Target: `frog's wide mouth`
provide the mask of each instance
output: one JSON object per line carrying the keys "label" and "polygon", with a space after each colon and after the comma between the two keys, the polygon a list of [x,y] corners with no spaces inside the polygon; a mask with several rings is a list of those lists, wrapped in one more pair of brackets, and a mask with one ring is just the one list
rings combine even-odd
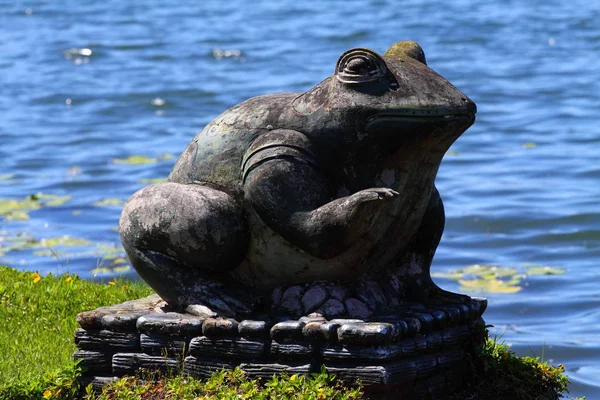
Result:
{"label": "frog's wide mouth", "polygon": [[416,123],[420,122],[429,123],[456,120],[470,120],[475,118],[475,112],[471,111],[462,110],[454,112],[450,111],[445,112],[437,110],[400,110],[398,111],[386,111],[369,116],[366,120],[367,124],[373,123],[392,122],[412,122]]}

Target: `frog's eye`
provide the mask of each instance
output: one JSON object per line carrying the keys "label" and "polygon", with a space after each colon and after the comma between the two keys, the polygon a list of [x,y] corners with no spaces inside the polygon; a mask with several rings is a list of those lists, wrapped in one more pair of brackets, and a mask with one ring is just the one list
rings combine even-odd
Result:
{"label": "frog's eye", "polygon": [[388,70],[384,60],[376,53],[368,49],[360,48],[356,48],[348,51],[342,54],[337,64],[335,73],[336,77],[340,82],[348,84],[358,84],[376,81],[387,76]]}

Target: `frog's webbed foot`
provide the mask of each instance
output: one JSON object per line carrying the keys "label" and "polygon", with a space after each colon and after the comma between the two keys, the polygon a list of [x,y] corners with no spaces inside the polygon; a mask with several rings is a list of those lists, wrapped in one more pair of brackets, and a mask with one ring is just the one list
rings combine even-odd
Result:
{"label": "frog's webbed foot", "polygon": [[233,281],[228,272],[240,264],[245,255],[248,242],[248,231],[242,207],[226,193],[209,187],[193,184],[188,185],[168,182],[149,186],[135,193],[124,206],[120,222],[121,240],[132,264],[139,274],[169,305],[180,308],[190,304],[201,304],[220,315],[227,316],[248,313],[256,302],[241,286]]}
{"label": "frog's webbed foot", "polygon": [[452,292],[444,290],[436,286],[427,289],[427,294],[424,302],[428,305],[437,305],[460,304],[465,304],[470,305],[472,300],[470,296],[462,294]]}

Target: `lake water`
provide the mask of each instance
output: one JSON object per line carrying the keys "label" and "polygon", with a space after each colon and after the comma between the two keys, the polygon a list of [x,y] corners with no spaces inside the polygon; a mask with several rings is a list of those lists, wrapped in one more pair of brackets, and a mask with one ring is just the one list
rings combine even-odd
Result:
{"label": "lake water", "polygon": [[[136,275],[123,261],[116,228],[122,202],[151,179],[165,178],[179,153],[203,126],[228,107],[255,95],[283,91],[305,91],[331,74],[341,52],[360,45],[381,52],[397,40],[416,39],[425,50],[429,65],[456,85],[478,104],[478,121],[455,143],[442,165],[436,182],[446,204],[447,227],[432,268],[438,275],[454,271],[454,279],[436,278],[448,290],[484,293],[490,302],[485,318],[519,354],[535,354],[565,365],[572,381],[571,394],[600,398],[600,55],[600,2],[541,0],[523,2],[410,0],[398,3],[384,0],[308,2],[290,1],[143,1],[14,1],[0,0],[0,213],[0,262],[22,269],[56,273],[71,271],[88,278],[109,279],[118,274]],[[475,264],[500,268],[460,269]]]}

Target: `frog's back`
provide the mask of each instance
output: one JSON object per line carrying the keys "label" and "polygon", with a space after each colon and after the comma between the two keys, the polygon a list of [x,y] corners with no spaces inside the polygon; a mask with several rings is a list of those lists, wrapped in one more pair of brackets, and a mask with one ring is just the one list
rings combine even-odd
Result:
{"label": "frog's back", "polygon": [[244,154],[249,145],[259,136],[273,127],[278,125],[281,114],[286,107],[299,94],[295,93],[281,93],[251,98],[227,110],[216,118],[203,129],[190,143],[177,161],[168,178],[169,182],[186,183],[198,182],[211,184],[234,193],[242,193],[242,186],[241,165]]}

